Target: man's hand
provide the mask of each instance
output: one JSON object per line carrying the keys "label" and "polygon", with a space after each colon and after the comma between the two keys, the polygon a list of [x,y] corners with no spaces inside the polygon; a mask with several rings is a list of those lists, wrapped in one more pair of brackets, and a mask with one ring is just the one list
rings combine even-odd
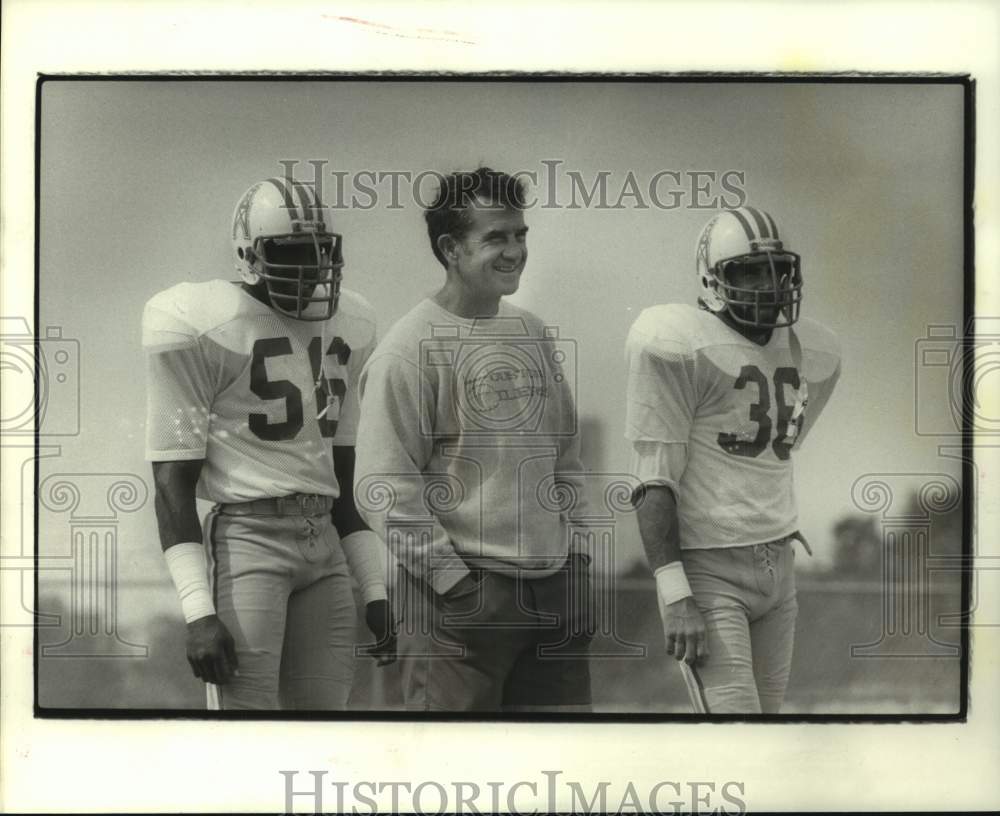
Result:
{"label": "man's hand", "polygon": [[708,657],[707,632],[703,617],[695,602],[683,568],[680,543],[679,522],[676,496],[670,487],[657,484],[644,484],[636,506],[640,533],[645,551],[656,582],[658,602],[665,634],[668,654],[691,665]]}
{"label": "man's hand", "polygon": [[445,599],[459,598],[472,593],[478,588],[484,577],[474,571],[467,573],[443,593],[438,597]]}
{"label": "man's hand", "polygon": [[390,605],[386,599],[379,599],[369,602],[366,606],[365,614],[366,624],[376,638],[375,644],[364,648],[364,655],[375,657],[377,666],[381,667],[393,663],[396,659],[396,634],[391,616]]}
{"label": "man's hand", "polygon": [[238,664],[234,640],[226,627],[216,615],[209,615],[188,623],[186,644],[187,658],[195,676],[209,683],[220,685],[226,684],[234,675],[238,675]]}
{"label": "man's hand", "polygon": [[661,613],[666,638],[667,652],[679,661],[684,661],[691,665],[702,661],[709,656],[706,625],[693,597],[688,596],[674,603],[662,607]]}

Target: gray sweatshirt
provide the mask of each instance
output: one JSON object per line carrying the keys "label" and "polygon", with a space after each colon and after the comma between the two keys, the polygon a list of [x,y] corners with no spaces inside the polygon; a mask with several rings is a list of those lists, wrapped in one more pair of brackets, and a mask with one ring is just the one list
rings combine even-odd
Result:
{"label": "gray sweatshirt", "polygon": [[474,567],[498,570],[516,567],[533,578],[552,574],[564,563],[571,545],[568,519],[585,511],[574,400],[564,372],[575,368],[575,347],[529,312],[502,301],[496,318],[461,319],[426,298],[394,325],[372,354],[360,377],[361,413],[356,446],[355,491],[359,510],[370,526],[386,540],[390,551],[409,571],[429,582],[438,593],[446,591]]}

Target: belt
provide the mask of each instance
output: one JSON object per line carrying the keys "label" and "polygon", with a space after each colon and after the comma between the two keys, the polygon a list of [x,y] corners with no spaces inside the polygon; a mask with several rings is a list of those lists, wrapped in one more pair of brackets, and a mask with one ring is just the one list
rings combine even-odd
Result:
{"label": "belt", "polygon": [[318,516],[327,514],[333,509],[334,497],[324,495],[296,493],[288,496],[273,498],[266,498],[243,502],[219,504],[218,508],[221,513],[228,515],[296,516]]}

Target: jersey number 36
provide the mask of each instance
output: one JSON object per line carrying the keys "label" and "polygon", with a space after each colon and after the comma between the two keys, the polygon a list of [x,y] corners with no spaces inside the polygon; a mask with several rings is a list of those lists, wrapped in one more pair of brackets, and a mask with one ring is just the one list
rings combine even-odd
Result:
{"label": "jersey number 36", "polygon": [[772,427],[770,385],[766,376],[754,365],[744,365],[734,385],[735,390],[743,390],[750,382],[757,386],[758,400],[749,406],[749,419],[758,425],[756,435],[751,441],[740,435],[722,432],[718,434],[717,443],[728,453],[739,456],[757,457],[767,448],[769,441],[778,460],[787,460],[803,420],[802,414],[794,418],[794,406],[786,403],[784,386],[788,385],[797,390],[800,386],[800,375],[795,367],[780,367],[775,370],[773,381],[777,405],[776,432],[773,440],[771,440]]}

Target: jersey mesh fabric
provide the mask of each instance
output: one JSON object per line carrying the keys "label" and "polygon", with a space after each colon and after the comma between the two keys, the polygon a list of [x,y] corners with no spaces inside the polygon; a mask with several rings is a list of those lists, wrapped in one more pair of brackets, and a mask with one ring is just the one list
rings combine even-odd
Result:
{"label": "jersey mesh fabric", "polygon": [[353,445],[358,413],[356,386],[358,374],[374,345],[374,322],[367,304],[357,295],[342,296],[337,316],[322,324],[281,317],[238,287],[219,280],[200,284],[182,284],[157,295],[147,304],[143,322],[143,341],[147,356],[147,458],[154,461],[205,458],[198,495],[215,502],[237,502],[301,492],[339,496],[332,460],[332,445]]}
{"label": "jersey mesh fabric", "polygon": [[834,335],[817,323],[803,320],[796,327],[802,358],[793,352],[788,329],[775,330],[768,344],[758,347],[710,313],[687,306],[667,305],[645,310],[633,326],[625,349],[629,368],[626,437],[634,443],[633,468],[644,482],[665,484],[677,488],[682,547],[687,549],[749,545],[774,540],[797,530],[791,451],[798,447],[824,407],[840,374],[839,351]]}

